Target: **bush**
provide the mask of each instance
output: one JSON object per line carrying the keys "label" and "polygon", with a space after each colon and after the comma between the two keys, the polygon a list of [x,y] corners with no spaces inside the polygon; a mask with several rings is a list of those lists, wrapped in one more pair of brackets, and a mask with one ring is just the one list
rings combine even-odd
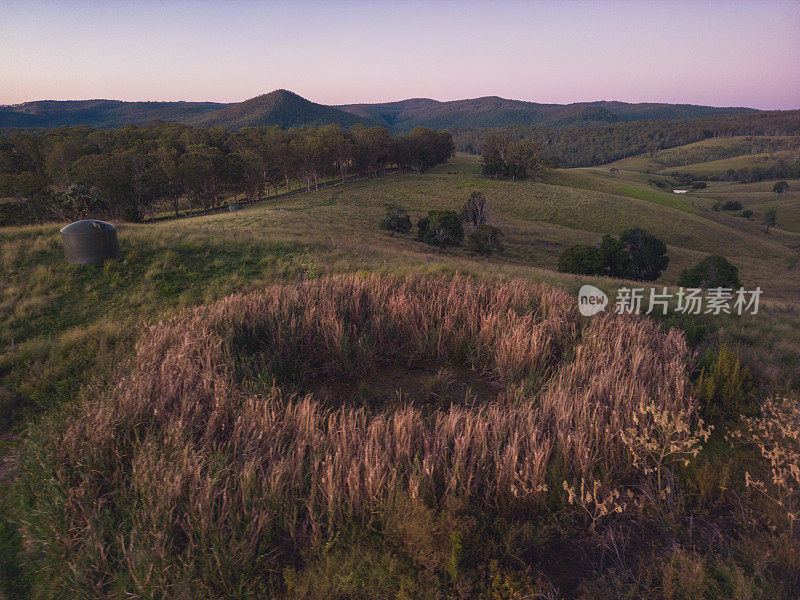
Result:
{"label": "bush", "polygon": [[741,218],[742,217],[749,220],[753,215],[753,211],[749,209],[745,209],[741,214]]}
{"label": "bush", "polygon": [[708,352],[699,363],[700,373],[695,386],[696,395],[701,404],[705,419],[711,419],[723,418],[730,419],[736,418],[749,407],[752,379],[749,368],[741,364],[739,356],[727,346],[722,346],[717,355]]}
{"label": "bush", "polygon": [[679,285],[684,287],[701,288],[725,287],[734,288],[741,288],[741,283],[738,276],[738,268],[721,255],[712,255],[705,258],[695,266],[682,272],[679,281]]}
{"label": "bush", "polygon": [[708,186],[705,182],[701,181],[702,182],[697,182],[692,185],[692,189],[704,189]]}
{"label": "bush", "polygon": [[468,250],[479,254],[488,255],[495,251],[503,252],[504,248],[502,243],[503,233],[501,229],[490,225],[482,225],[466,236],[466,246]]}
{"label": "bush", "polygon": [[449,245],[461,245],[464,238],[464,231],[458,214],[453,211],[445,211],[435,210],[429,212],[427,217],[423,217],[418,223],[419,234],[419,238],[426,243],[433,246],[445,247]]}
{"label": "bush", "polygon": [[562,254],[559,261],[558,268],[558,272],[588,275],[602,275],[604,272],[604,266],[603,255],[599,249],[588,245],[575,245],[565,249]]}
{"label": "bush", "polygon": [[780,194],[782,194],[789,190],[789,184],[785,181],[777,181],[773,187],[773,192]]}
{"label": "bush", "polygon": [[666,254],[667,249],[665,243],[643,229],[635,228],[621,232],[620,241],[626,245],[631,257],[631,266],[629,276],[633,279],[647,281],[653,281],[657,279],[669,263],[669,258]]}
{"label": "bush", "polygon": [[380,229],[390,231],[392,234],[397,233],[405,234],[409,233],[412,227],[412,223],[410,218],[405,209],[391,204],[387,209],[386,213],[380,224]]}
{"label": "bush", "polygon": [[728,211],[741,210],[743,207],[740,201],[730,200],[723,203],[721,207],[722,210]]}

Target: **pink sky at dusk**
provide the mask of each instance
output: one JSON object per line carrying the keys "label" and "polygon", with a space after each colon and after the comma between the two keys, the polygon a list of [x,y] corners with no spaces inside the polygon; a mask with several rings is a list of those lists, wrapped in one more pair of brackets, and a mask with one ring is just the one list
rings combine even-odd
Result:
{"label": "pink sky at dusk", "polygon": [[284,2],[50,2],[0,0],[0,105],[40,99],[205,100],[237,102],[279,88],[290,89],[311,100],[328,104],[387,101],[421,96],[444,100],[492,95],[538,102],[562,103],[597,100],[649,101],[783,109],[800,108],[800,1],[694,2],[360,2],[356,1]]}

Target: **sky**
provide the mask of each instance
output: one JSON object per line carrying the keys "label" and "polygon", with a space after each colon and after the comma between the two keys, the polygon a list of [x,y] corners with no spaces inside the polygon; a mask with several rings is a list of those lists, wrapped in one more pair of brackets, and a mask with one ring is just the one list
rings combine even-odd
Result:
{"label": "sky", "polygon": [[422,2],[336,0],[291,2],[110,0],[89,2],[49,0],[0,0],[0,105],[43,99],[199,100],[236,102],[283,87],[323,104],[388,101],[416,97],[450,100],[491,95],[538,102],[559,103],[599,100],[684,103],[776,109],[800,108],[800,0],[692,1],[457,2],[445,0]]}

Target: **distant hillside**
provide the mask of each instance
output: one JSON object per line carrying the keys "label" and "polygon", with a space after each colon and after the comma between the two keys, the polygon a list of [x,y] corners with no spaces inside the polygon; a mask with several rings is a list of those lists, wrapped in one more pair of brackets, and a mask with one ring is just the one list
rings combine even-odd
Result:
{"label": "distant hillside", "polygon": [[622,102],[585,102],[565,105],[547,104],[505,99],[493,96],[472,99],[443,102],[422,98],[387,103],[342,105],[336,107],[348,112],[377,121],[386,126],[399,130],[409,130],[416,126],[421,126],[438,129],[451,127],[466,128],[495,127],[511,125],[538,125],[562,127],[610,124],[622,121],[683,119],[714,115],[759,112],[754,109],[741,107],[720,108],[707,106],[654,103],[633,104]]}
{"label": "distant hillside", "polygon": [[632,122],[619,122],[600,126],[582,127],[522,126],[518,125],[486,128],[450,128],[457,151],[480,154],[484,138],[490,134],[503,134],[515,139],[532,139],[544,145],[547,153],[558,161],[561,167],[578,167],[602,165],[628,157],[646,153],[652,154],[658,151],[707,139],[735,136],[800,136],[800,110],[788,111],[757,111],[753,113],[708,116],[691,119],[665,120],[644,120]]}
{"label": "distant hillside", "polygon": [[225,107],[226,104],[210,102],[127,102],[111,100],[59,101],[45,100],[9,106],[0,106],[0,128],[18,127],[43,128],[52,128],[62,126],[88,125],[97,128],[115,128],[130,124],[141,125],[153,120],[178,121]]}
{"label": "distant hillside", "polygon": [[674,120],[708,116],[759,112],[749,108],[723,108],[692,105],[610,102],[588,102],[565,105],[545,104],[491,97],[445,102],[422,98],[375,104],[352,104],[333,107],[315,103],[287,90],[277,90],[242,102],[229,104],[209,102],[127,102],[112,100],[59,101],[37,101],[11,106],[0,106],[0,129],[17,127],[50,128],[66,125],[87,125],[97,128],[114,128],[130,124],[143,124],[152,120],[177,121],[203,127],[219,125],[231,131],[248,126],[277,125],[284,127],[308,125],[338,124],[346,128],[356,123],[385,126],[397,132],[406,132],[419,125],[435,129],[454,128],[469,129],[515,125],[519,126],[580,127],[643,120]]}
{"label": "distant hillside", "polygon": [[311,102],[292,92],[285,90],[277,90],[240,103],[232,104],[208,113],[184,119],[185,123],[201,127],[221,126],[230,131],[252,126],[278,125],[284,128],[295,126],[337,124],[346,129],[359,122],[368,125],[377,125],[371,119],[362,117],[331,107]]}

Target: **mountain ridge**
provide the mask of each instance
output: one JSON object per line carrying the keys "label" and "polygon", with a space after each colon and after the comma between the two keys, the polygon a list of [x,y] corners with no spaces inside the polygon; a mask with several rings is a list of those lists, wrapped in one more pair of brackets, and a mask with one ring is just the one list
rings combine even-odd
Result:
{"label": "mountain ridge", "polygon": [[687,104],[649,103],[630,103],[619,101],[596,101],[565,104],[540,103],[489,96],[461,100],[441,101],[428,98],[412,98],[391,102],[326,105],[313,102],[288,90],[281,89],[236,103],[198,102],[131,102],[103,99],[81,100],[41,100],[12,105],[0,105],[0,128],[53,128],[66,125],[86,125],[98,128],[112,128],[128,125],[141,125],[153,120],[176,121],[201,127],[221,126],[231,131],[249,126],[276,125],[286,128],[296,126],[336,124],[346,128],[358,123],[368,126],[381,125],[398,132],[406,132],[419,125],[434,129],[494,127],[512,125],[540,125],[558,127],[601,125],[623,121],[684,119],[704,116],[761,112],[756,109],[744,107],[717,107]]}

